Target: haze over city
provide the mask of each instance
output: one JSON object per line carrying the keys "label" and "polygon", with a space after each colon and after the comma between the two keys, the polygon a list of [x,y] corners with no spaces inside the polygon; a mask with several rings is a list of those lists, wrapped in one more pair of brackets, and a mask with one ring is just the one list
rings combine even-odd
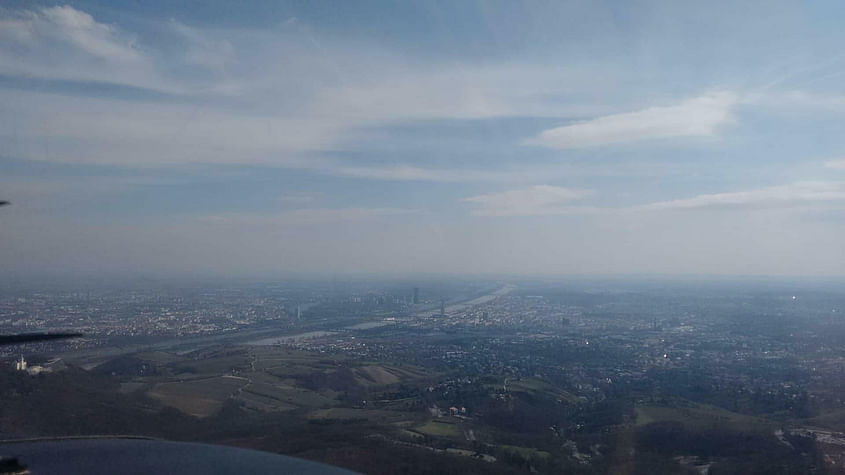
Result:
{"label": "haze over city", "polygon": [[841,3],[751,2],[736,3],[606,2],[248,3],[109,2],[14,2],[0,8],[0,197],[13,203],[0,210],[0,268],[6,276],[58,273],[97,275],[271,275],[275,273],[412,272],[541,274],[637,274],[841,275],[845,257],[845,89]]}

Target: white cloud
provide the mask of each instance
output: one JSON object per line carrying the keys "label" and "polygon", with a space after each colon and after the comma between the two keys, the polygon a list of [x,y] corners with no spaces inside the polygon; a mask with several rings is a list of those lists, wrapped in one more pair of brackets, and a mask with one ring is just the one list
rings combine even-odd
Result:
{"label": "white cloud", "polygon": [[134,40],[130,37],[125,37],[112,26],[96,22],[91,15],[68,6],[56,6],[39,10],[30,14],[30,24],[34,30],[46,36],[51,36],[60,41],[67,42],[92,56],[118,62],[131,63],[141,60],[141,56],[134,45]]}
{"label": "white cloud", "polygon": [[114,26],[98,22],[89,14],[69,6],[56,6],[29,10],[0,10],[0,74],[54,79],[111,82],[166,91],[175,90],[156,72],[153,59],[138,47],[135,36]]}
{"label": "white cloud", "polygon": [[496,193],[478,195],[462,200],[477,205],[471,212],[476,215],[495,216],[526,216],[571,214],[612,215],[619,216],[628,215],[630,211],[677,211],[703,209],[745,210],[749,208],[772,209],[814,205],[833,202],[845,202],[845,182],[802,181],[790,184],[760,188],[755,190],[697,195],[691,198],[656,202],[639,206],[623,207],[567,206],[571,201],[580,200],[596,193],[591,190],[564,188],[542,185]]}
{"label": "white cloud", "polygon": [[[0,118],[13,118],[12,125],[0,133],[15,137],[4,152],[14,157],[64,162],[151,166],[191,163],[257,163],[311,169],[324,173],[371,179],[452,182],[479,181],[504,182],[513,177],[530,182],[549,176],[530,171],[513,173],[466,169],[431,169],[416,165],[380,167],[313,159],[315,151],[341,150],[350,138],[358,139],[381,126],[405,120],[578,115],[607,113],[606,106],[594,106],[586,96],[598,89],[592,73],[518,64],[491,65],[417,62],[376,45],[342,41],[290,26],[277,30],[213,30],[190,27],[174,19],[156,29],[168,38],[140,37],[69,6],[20,10],[0,10],[0,75],[121,84],[192,97],[172,102],[112,99],[0,90]],[[562,106],[558,92],[579,89],[579,99]],[[178,45],[158,48],[164,40]]]}
{"label": "white cloud", "polygon": [[302,204],[314,202],[323,195],[321,193],[313,192],[306,192],[296,191],[284,193],[278,198],[278,202],[288,205]]}
{"label": "white cloud", "polygon": [[149,103],[37,93],[7,92],[0,91],[0,117],[15,117],[13,124],[0,132],[12,138],[3,153],[21,158],[78,163],[118,164],[142,167],[190,163],[261,163],[270,165],[308,167],[314,166],[315,160],[299,157],[301,152],[330,147],[344,136],[344,124],[328,118],[263,116],[217,110],[213,107],[176,103]]}
{"label": "white cloud", "polygon": [[132,37],[127,37],[115,27],[97,22],[91,15],[70,6],[55,6],[28,10],[15,10],[5,9],[0,12],[0,37],[7,41],[13,41],[23,46],[34,46],[39,42],[51,38],[73,44],[93,55],[112,58],[135,58],[137,53],[134,49]]}
{"label": "white cloud", "polygon": [[839,113],[845,110],[845,95],[834,93],[822,93],[799,90],[788,90],[784,91],[766,91],[750,93],[742,98],[743,103],[762,107],[774,111],[779,110],[787,114],[794,114],[796,110],[810,110],[816,112],[822,112]]}
{"label": "white cloud", "polygon": [[595,174],[621,173],[627,175],[644,172],[625,166],[608,169],[600,165],[537,167],[527,166],[490,170],[475,168],[435,168],[412,164],[373,165],[315,156],[309,152],[341,149],[345,140],[355,133],[356,120],[304,115],[251,115],[238,110],[221,110],[211,105],[126,101],[107,98],[74,97],[57,94],[0,90],[0,117],[14,117],[0,135],[7,138],[5,154],[19,158],[69,163],[112,164],[138,167],[177,165],[189,163],[254,164],[309,170],[324,174],[372,180],[455,183],[478,182],[505,183],[534,183],[566,175],[590,173]]}
{"label": "white cloud", "polygon": [[170,23],[172,29],[186,41],[187,47],[185,54],[185,59],[187,63],[201,66],[215,72],[222,73],[236,60],[235,48],[228,40],[213,38],[207,35],[201,30],[189,26],[172,19]]}
{"label": "white cloud", "polygon": [[538,185],[527,188],[474,196],[464,199],[465,202],[471,203],[476,206],[471,212],[476,215],[493,216],[516,216],[549,215],[563,214],[587,210],[589,208],[574,208],[564,206],[569,202],[586,198],[595,193],[590,190],[565,188],[546,185]]}
{"label": "white cloud", "polygon": [[827,168],[834,169],[838,169],[845,170],[845,159],[835,159],[833,160],[829,160],[824,163],[824,166]]}
{"label": "white cloud", "polygon": [[246,226],[256,228],[257,232],[262,226],[271,229],[286,226],[296,226],[326,224],[370,220],[382,217],[405,215],[420,212],[414,209],[385,207],[375,208],[347,207],[349,208],[302,208],[283,213],[267,215],[248,214],[215,215],[198,217],[197,221],[214,225],[222,225],[239,227]]}
{"label": "white cloud", "polygon": [[535,169],[527,168],[516,170],[498,170],[427,168],[409,165],[367,166],[350,166],[339,164],[327,164],[324,168],[318,169],[332,174],[365,179],[399,181],[422,181],[448,183],[486,182],[534,182],[554,176],[563,174],[560,166],[554,169],[539,168]]}
{"label": "white cloud", "polygon": [[[313,113],[324,114],[329,113],[346,117],[372,121],[445,118],[450,119],[478,119],[519,116],[547,117],[578,116],[607,112],[607,108],[583,100],[601,86],[587,73],[574,73],[555,68],[516,64],[502,64],[490,66],[442,64],[409,64],[405,59],[388,55],[380,55],[377,60],[351,53],[357,64],[344,64],[343,51],[336,51],[339,61],[333,73],[342,80],[340,84],[318,90],[312,107]],[[577,88],[581,92],[579,101],[568,100],[565,105],[551,98],[562,92]]]}
{"label": "white cloud", "polygon": [[591,147],[653,139],[678,137],[711,136],[715,134],[718,127],[732,120],[731,109],[737,102],[736,96],[730,93],[720,92],[693,98],[673,106],[655,107],[633,112],[609,115],[582,122],[546,130],[527,143],[561,149]]}
{"label": "white cloud", "polygon": [[326,167],[325,171],[334,174],[358,178],[381,180],[402,181],[430,181],[441,182],[482,181],[491,178],[496,179],[495,173],[478,170],[461,170],[433,169],[407,165],[375,166],[352,166],[337,165]]}
{"label": "white cloud", "polygon": [[692,198],[658,202],[638,207],[635,209],[652,210],[682,210],[719,207],[735,208],[744,207],[775,207],[794,206],[814,203],[834,201],[845,201],[845,182],[817,182],[807,181],[784,185],[768,187],[747,191],[706,194],[699,195]]}
{"label": "white cloud", "polygon": [[[505,183],[531,183],[585,171],[572,166],[527,167],[493,170],[466,168],[435,168],[409,164],[357,165],[348,161],[314,156],[308,152],[340,148],[353,129],[355,121],[342,121],[329,117],[262,116],[219,110],[212,107],[178,103],[150,103],[41,93],[0,91],[0,117],[15,117],[7,128],[0,132],[0,138],[7,137],[5,153],[20,158],[69,163],[114,164],[138,167],[177,165],[189,163],[256,164],[314,171],[323,174],[373,180],[455,183],[478,182]],[[609,170],[593,167],[593,173],[606,174]],[[624,173],[637,173],[627,168]]]}

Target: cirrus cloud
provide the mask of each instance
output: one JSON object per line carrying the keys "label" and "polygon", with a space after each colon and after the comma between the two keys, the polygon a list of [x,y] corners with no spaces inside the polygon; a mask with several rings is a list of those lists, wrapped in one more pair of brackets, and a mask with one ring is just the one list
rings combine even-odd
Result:
{"label": "cirrus cloud", "polygon": [[89,14],[69,6],[56,6],[28,10],[0,11],[0,74],[21,77],[33,77],[51,80],[89,81],[104,83],[113,83],[168,92],[174,92],[174,88],[157,73],[153,58],[140,48],[134,35],[115,26],[99,22]]}
{"label": "cirrus cloud", "polygon": [[773,186],[746,191],[703,194],[691,198],[658,202],[638,207],[644,210],[686,210],[702,208],[728,207],[732,208],[751,207],[780,207],[832,201],[845,201],[845,182],[802,181],[784,185]]}
{"label": "cirrus cloud", "polygon": [[834,159],[836,160],[831,160],[825,161],[824,166],[825,168],[845,170],[845,159]]}
{"label": "cirrus cloud", "polygon": [[527,143],[558,149],[593,147],[652,139],[658,139],[678,137],[709,136],[714,135],[718,127],[732,120],[731,109],[738,101],[734,94],[726,92],[719,92],[696,97],[672,106],[653,107],[633,112],[608,115],[585,121],[546,130]]}
{"label": "cirrus cloud", "polygon": [[489,216],[522,216],[563,214],[585,208],[574,209],[564,206],[569,202],[586,198],[594,194],[593,190],[567,188],[545,185],[536,185],[531,187],[495,193],[483,194],[467,198],[463,200],[476,206],[471,213],[476,215]]}

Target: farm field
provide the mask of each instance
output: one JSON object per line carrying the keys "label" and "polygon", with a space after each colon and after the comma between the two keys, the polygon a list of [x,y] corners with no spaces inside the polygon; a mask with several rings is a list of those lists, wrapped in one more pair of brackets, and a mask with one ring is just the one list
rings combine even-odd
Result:
{"label": "farm field", "polygon": [[[137,375],[120,382],[122,392],[129,393],[146,388],[146,395],[162,404],[196,417],[207,417],[221,409],[227,400],[231,400],[246,410],[256,412],[316,411],[310,417],[316,420],[327,419],[360,419],[378,415],[376,419],[387,424],[408,419],[397,412],[387,411],[376,412],[347,407],[362,404],[364,400],[386,389],[405,382],[420,380],[428,376],[422,369],[364,362],[353,362],[347,358],[321,355],[280,347],[252,346],[216,346],[186,354],[167,353],[160,351],[140,353],[121,357],[105,364],[104,368],[114,375]],[[325,411],[345,405],[347,413]]]}
{"label": "farm field", "polygon": [[237,391],[247,384],[246,380],[229,376],[221,376],[205,379],[177,382],[159,383],[146,394],[165,405],[173,407],[190,415],[201,417],[207,417],[221,407],[223,403]]}

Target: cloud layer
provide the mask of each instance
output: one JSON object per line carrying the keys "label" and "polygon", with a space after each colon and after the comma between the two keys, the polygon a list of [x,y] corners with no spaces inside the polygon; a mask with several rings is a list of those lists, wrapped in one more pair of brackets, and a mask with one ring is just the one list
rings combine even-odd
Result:
{"label": "cloud layer", "polygon": [[21,4],[0,10],[0,198],[15,203],[0,210],[0,263],[14,269],[44,268],[189,269],[247,272],[274,268],[478,272],[775,272],[833,272],[845,268],[845,187],[836,173],[845,167],[841,158],[821,162],[813,157],[840,157],[845,146],[841,131],[845,113],[844,65],[835,48],[845,37],[838,27],[816,23],[797,6],[770,9],[763,20],[749,7],[742,11],[659,4],[632,10],[616,5],[565,2],[502,8],[496,4],[444,3],[423,9],[406,2],[389,7],[359,5],[360,15],[337,15],[312,2],[246,4],[227,19],[155,0],[124,11],[121,5],[88,9]]}

